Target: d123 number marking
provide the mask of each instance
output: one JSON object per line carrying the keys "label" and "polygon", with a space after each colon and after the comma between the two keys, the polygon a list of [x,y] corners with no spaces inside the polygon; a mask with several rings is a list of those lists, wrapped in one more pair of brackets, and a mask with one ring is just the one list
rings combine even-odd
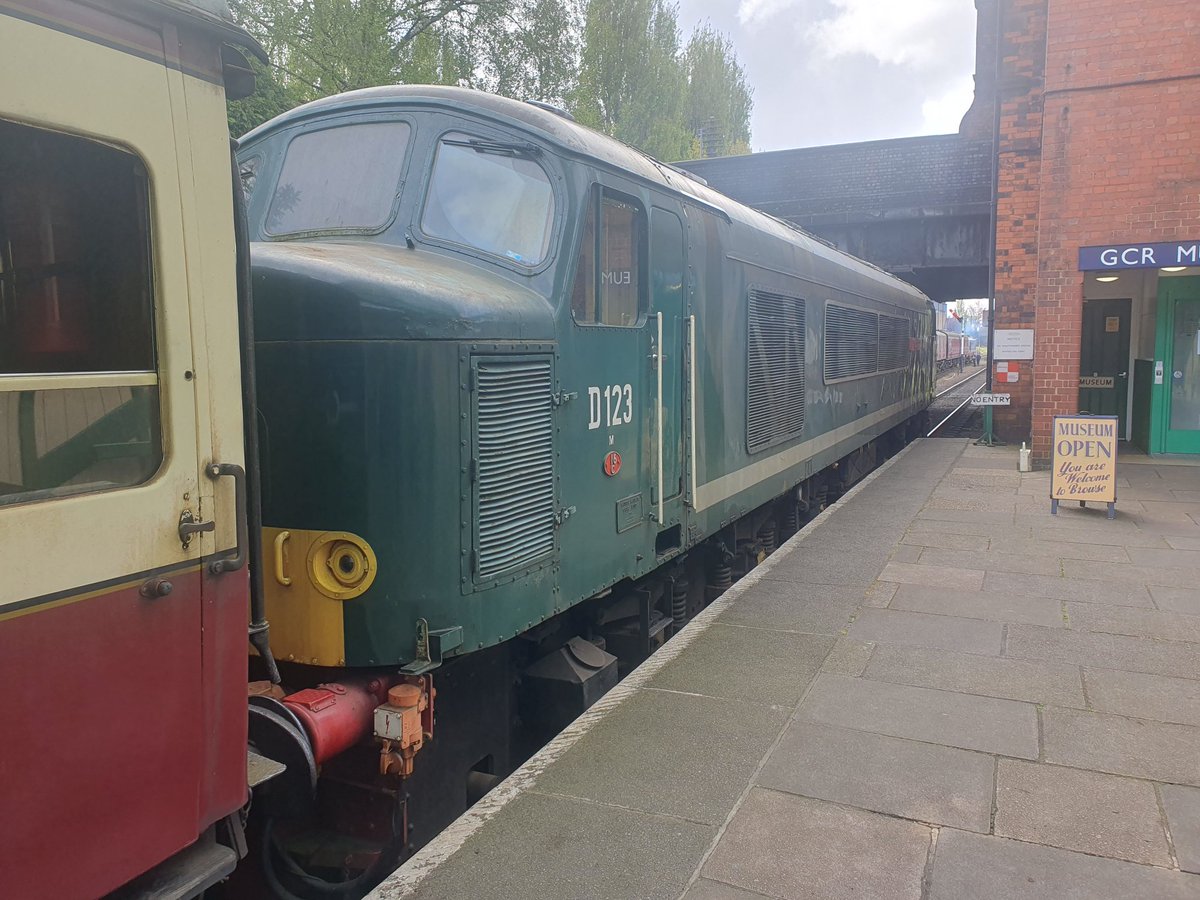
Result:
{"label": "d123 number marking", "polygon": [[595,430],[602,426],[613,427],[630,423],[633,417],[632,404],[632,388],[629,384],[600,387],[588,386],[589,410],[589,430]]}

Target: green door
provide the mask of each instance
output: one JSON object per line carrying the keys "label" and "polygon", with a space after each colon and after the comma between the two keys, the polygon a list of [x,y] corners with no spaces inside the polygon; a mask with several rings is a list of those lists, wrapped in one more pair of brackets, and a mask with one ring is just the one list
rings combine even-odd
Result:
{"label": "green door", "polygon": [[1192,277],[1162,278],[1159,293],[1160,322],[1159,335],[1159,351],[1163,364],[1163,385],[1157,389],[1162,391],[1163,409],[1162,423],[1164,432],[1163,451],[1169,453],[1200,453],[1200,278]]}
{"label": "green door", "polygon": [[682,513],[684,442],[682,406],[685,350],[686,346],[684,304],[685,243],[683,224],[677,212],[654,206],[651,211],[650,270],[651,312],[655,325],[651,338],[651,358],[654,365],[656,406],[653,439],[658,456],[650,493],[655,521],[662,527],[678,524]]}
{"label": "green door", "polygon": [[1118,417],[1118,436],[1123,439],[1126,434],[1126,425],[1130,340],[1131,300],[1127,299],[1085,300],[1083,311],[1078,407],[1080,412],[1096,415],[1114,415]]}

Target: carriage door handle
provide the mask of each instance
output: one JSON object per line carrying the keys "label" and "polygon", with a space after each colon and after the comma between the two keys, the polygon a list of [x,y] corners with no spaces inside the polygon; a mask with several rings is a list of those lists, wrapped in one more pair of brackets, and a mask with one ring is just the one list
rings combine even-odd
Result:
{"label": "carriage door handle", "polygon": [[206,467],[206,475],[214,481],[224,477],[232,477],[234,481],[235,495],[236,543],[234,555],[211,561],[208,566],[210,573],[216,575],[240,569],[246,565],[248,540],[246,475],[244,468],[238,465],[213,462]]}

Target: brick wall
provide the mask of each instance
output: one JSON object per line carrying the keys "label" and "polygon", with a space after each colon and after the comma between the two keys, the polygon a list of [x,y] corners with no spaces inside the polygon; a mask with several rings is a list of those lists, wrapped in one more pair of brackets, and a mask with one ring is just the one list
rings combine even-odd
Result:
{"label": "brick wall", "polygon": [[[1000,133],[997,184],[996,274],[996,310],[993,328],[1036,328],[1038,278],[1039,206],[1047,0],[1005,0],[1000,36],[1001,74],[997,88],[1000,98]],[[1031,429],[1033,398],[1038,375],[1033,363],[1020,362],[1020,380],[1014,384],[998,385],[995,390],[1012,394],[1012,407],[996,407],[994,423],[998,436],[1011,443],[1029,438]]]}
{"label": "brick wall", "polygon": [[1195,238],[1200,231],[1200,9],[1190,0],[1159,0],[1147,5],[1120,0],[1007,0],[1003,39],[1001,154],[997,240],[997,327],[1036,327],[1035,360],[1031,373],[1013,386],[1014,406],[996,417],[1001,436],[1011,440],[1032,436],[1035,458],[1048,456],[1052,415],[1076,410],[1084,276],[1076,270],[1079,246]]}
{"label": "brick wall", "polygon": [[1195,238],[1200,228],[1200,15],[1193,1],[1157,0],[1152,7],[1115,0],[1049,0],[1040,191],[1039,270],[1036,317],[1038,370],[1031,422],[1036,457],[1048,456],[1052,415],[1077,409],[1084,276],[1076,270],[1079,246]]}

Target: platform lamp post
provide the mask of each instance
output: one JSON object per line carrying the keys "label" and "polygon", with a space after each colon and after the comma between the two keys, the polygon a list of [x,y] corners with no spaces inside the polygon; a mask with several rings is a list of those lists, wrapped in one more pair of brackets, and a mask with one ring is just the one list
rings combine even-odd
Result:
{"label": "platform lamp post", "polygon": [[[999,154],[1000,148],[1002,52],[997,51],[993,84],[993,127],[991,160],[992,170],[991,208],[990,212],[989,265],[987,360],[985,393],[991,394],[993,390],[995,316],[996,300],[996,250],[998,211]],[[976,445],[993,446],[1003,444],[995,438],[993,430],[993,407],[987,404],[984,408],[984,430],[980,438],[976,441]],[[998,43],[1003,41],[1003,0],[995,0],[995,33]]]}

